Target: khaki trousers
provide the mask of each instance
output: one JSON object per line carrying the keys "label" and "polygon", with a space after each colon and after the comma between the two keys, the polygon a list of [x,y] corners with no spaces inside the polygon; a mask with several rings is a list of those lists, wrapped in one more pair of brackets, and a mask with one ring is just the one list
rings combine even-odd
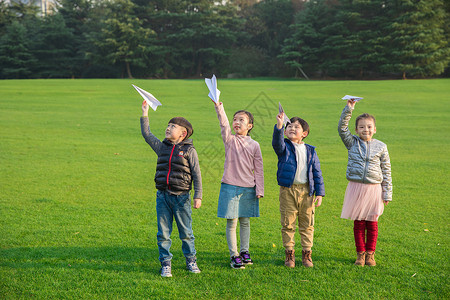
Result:
{"label": "khaki trousers", "polygon": [[293,250],[295,245],[294,237],[296,220],[298,219],[298,227],[301,239],[302,250],[309,251],[313,245],[314,221],[315,206],[314,205],[314,196],[309,196],[309,188],[308,184],[294,184],[290,187],[280,187],[280,193],[279,197],[282,229],[281,228],[283,245],[286,250]]}

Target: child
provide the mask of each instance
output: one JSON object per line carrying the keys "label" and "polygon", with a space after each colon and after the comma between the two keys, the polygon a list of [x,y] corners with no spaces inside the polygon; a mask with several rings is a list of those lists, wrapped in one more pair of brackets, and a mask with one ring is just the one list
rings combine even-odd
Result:
{"label": "child", "polygon": [[[338,128],[339,134],[344,144],[348,150],[348,161],[346,177],[349,182],[346,191],[342,211],[341,218],[354,220],[354,235],[357,254],[357,259],[354,265],[365,266],[363,265],[375,266],[376,264],[374,257],[378,232],[378,225],[377,221],[384,209],[384,204],[388,204],[392,199],[392,187],[390,159],[386,145],[380,141],[372,138],[376,131],[375,118],[368,114],[363,114],[357,117],[355,131],[357,135],[352,135],[348,129],[348,124],[356,103],[354,100],[348,100],[346,105],[341,115]],[[365,240],[366,230],[367,228],[367,241]]]}
{"label": "child", "polygon": [[[234,115],[232,124],[235,134],[231,134],[231,128],[222,103],[216,103],[215,106],[221,129],[221,133],[225,147],[225,156],[224,171],[221,186],[218,204],[218,217],[227,219],[226,235],[231,259],[230,266],[235,269],[244,269],[245,265],[249,265],[253,264],[249,251],[250,227],[250,217],[259,217],[259,198],[263,197],[264,193],[263,161],[259,144],[248,135],[253,127],[253,117],[251,113],[243,110],[237,111]],[[237,250],[237,243],[236,230],[238,218],[240,225],[240,254]]]}
{"label": "child", "polygon": [[173,256],[170,252],[173,218],[175,218],[182,244],[182,250],[186,260],[187,269],[193,273],[201,273],[196,262],[196,253],[192,226],[190,189],[193,180],[194,186],[194,208],[198,209],[201,205],[202,191],[202,184],[201,175],[197,153],[190,138],[193,133],[192,125],[185,119],[181,117],[172,118],[169,122],[165,134],[165,138],[162,142],[150,132],[148,116],[149,105],[144,101],[142,105],[141,131],[144,138],[158,156],[155,177],[157,192],[156,204],[158,228],[157,241],[161,266],[160,273],[162,277],[172,277],[171,270],[171,260]]}
{"label": "child", "polygon": [[272,145],[278,157],[277,181],[280,186],[280,193],[279,197],[282,229],[281,229],[283,245],[285,248],[285,266],[295,268],[295,243],[294,239],[296,218],[298,221],[299,232],[301,237],[302,253],[302,264],[306,267],[313,267],[311,255],[312,253],[314,226],[314,219],[315,207],[321,206],[322,198],[325,194],[324,183],[320,166],[320,162],[314,147],[303,142],[309,133],[309,126],[306,121],[298,117],[292,117],[287,125],[284,133],[288,139],[283,139],[283,127],[284,113],[277,114],[277,123],[274,128]]}

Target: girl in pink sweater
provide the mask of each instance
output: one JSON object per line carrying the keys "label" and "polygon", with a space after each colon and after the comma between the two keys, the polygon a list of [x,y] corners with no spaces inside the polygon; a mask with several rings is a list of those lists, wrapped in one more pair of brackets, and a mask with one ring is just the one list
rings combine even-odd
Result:
{"label": "girl in pink sweater", "polygon": [[[249,133],[253,127],[254,118],[250,112],[242,110],[238,111],[234,114],[232,125],[235,134],[232,134],[229,122],[221,102],[215,104],[215,106],[221,129],[221,133],[225,148],[225,159],[224,168],[218,204],[218,217],[227,219],[226,235],[231,259],[230,264],[232,268],[239,269],[243,269],[247,265],[253,264],[249,251],[250,225],[250,217],[259,217],[259,198],[264,197],[264,187],[263,164],[262,156],[259,144],[250,137]],[[236,229],[238,219],[240,224],[240,252],[237,251],[237,244]]]}

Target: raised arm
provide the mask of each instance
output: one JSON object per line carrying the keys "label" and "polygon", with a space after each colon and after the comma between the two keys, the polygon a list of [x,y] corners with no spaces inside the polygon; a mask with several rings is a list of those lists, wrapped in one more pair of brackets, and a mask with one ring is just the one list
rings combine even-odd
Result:
{"label": "raised arm", "polygon": [[223,104],[224,103],[220,102],[216,104],[215,103],[215,107],[217,115],[221,129],[221,133],[223,140],[225,144],[228,142],[231,137],[232,133],[231,132],[231,128],[226,114],[224,110]]}
{"label": "raised arm", "polygon": [[162,142],[155,136],[151,133],[149,126],[148,111],[148,104],[144,101],[142,105],[142,109],[143,113],[142,117],[140,119],[141,128],[141,132],[145,140],[151,147],[155,152],[157,154],[159,153]]}
{"label": "raised arm", "polygon": [[343,110],[339,121],[338,127],[338,131],[341,138],[343,142],[347,149],[350,149],[354,142],[354,141],[353,137],[348,128],[348,125],[352,115],[352,112],[354,108],[356,102],[351,100],[348,100],[347,104]]}
{"label": "raised arm", "polygon": [[286,148],[286,145],[284,139],[283,132],[283,128],[279,129],[278,128],[276,124],[274,127],[272,143],[273,148],[278,157],[279,156],[283,154]]}

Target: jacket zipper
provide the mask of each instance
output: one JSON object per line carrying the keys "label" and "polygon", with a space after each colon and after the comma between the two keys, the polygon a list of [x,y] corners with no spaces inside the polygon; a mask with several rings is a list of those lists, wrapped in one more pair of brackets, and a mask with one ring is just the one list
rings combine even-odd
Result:
{"label": "jacket zipper", "polygon": [[172,148],[169,160],[169,170],[167,176],[166,182],[167,182],[168,189],[170,190],[169,179],[170,174],[171,170],[171,162],[175,146],[174,144],[173,147],[174,148]]}
{"label": "jacket zipper", "polygon": [[371,143],[367,142],[366,150],[365,165],[363,177],[363,183],[367,182],[366,181],[366,176],[368,167],[369,163],[368,165],[369,158],[370,148],[370,144]]}

